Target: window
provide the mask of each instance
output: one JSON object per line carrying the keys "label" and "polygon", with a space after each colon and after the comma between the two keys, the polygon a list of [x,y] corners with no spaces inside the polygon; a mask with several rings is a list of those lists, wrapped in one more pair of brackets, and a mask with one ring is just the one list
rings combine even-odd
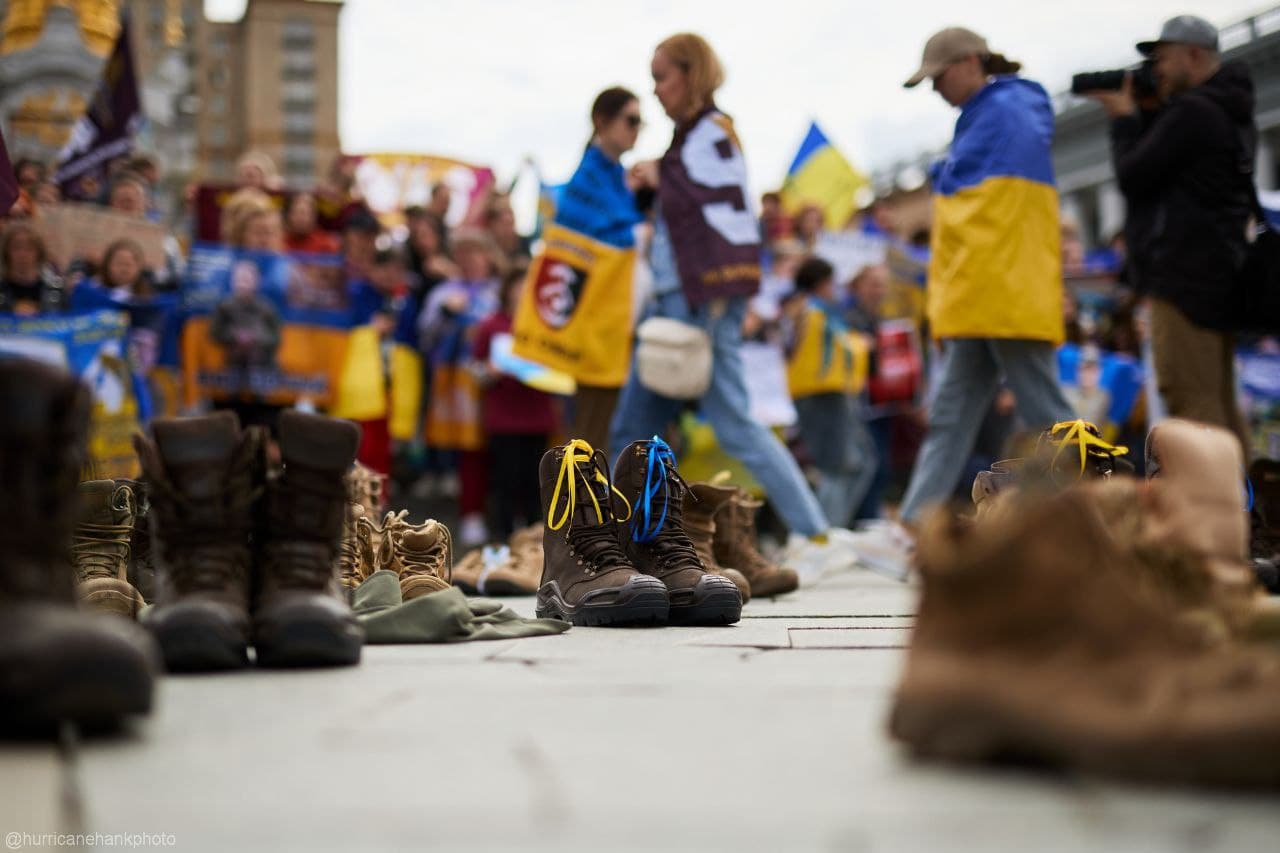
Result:
{"label": "window", "polygon": [[283,24],[282,44],[285,50],[309,49],[315,45],[315,32],[311,21],[307,19],[289,19]]}
{"label": "window", "polygon": [[290,135],[310,137],[315,133],[315,122],[314,113],[309,112],[285,112],[283,123],[285,133]]}

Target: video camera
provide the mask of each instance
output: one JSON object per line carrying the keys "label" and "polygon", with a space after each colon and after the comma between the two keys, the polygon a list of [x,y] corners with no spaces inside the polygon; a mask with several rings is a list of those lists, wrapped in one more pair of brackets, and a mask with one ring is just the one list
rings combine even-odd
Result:
{"label": "video camera", "polygon": [[1154,68],[1154,60],[1148,58],[1134,68],[1079,73],[1072,76],[1071,94],[1082,95],[1095,91],[1118,91],[1123,87],[1125,76],[1131,74],[1133,79],[1133,93],[1135,98],[1140,100],[1145,98],[1154,97],[1157,93],[1157,83]]}

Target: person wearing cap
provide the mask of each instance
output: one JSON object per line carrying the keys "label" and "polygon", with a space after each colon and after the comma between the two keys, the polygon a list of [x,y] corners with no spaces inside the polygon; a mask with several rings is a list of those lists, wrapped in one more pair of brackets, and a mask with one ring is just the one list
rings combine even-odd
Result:
{"label": "person wearing cap", "polygon": [[1235,396],[1234,351],[1228,293],[1246,254],[1246,228],[1253,209],[1254,191],[1251,176],[1257,141],[1253,86],[1247,66],[1240,61],[1221,62],[1216,28],[1202,19],[1185,14],[1166,21],[1157,40],[1139,43],[1136,50],[1153,60],[1157,89],[1166,106],[1146,127],[1140,117],[1129,78],[1118,92],[1091,92],[1111,117],[1112,158],[1117,182],[1130,208],[1154,211],[1143,243],[1129,248],[1139,285],[1151,301],[1151,332],[1158,388],[1171,415],[1224,426],[1237,434],[1247,455],[1249,436]]}
{"label": "person wearing cap", "polygon": [[1016,397],[1018,413],[1029,428],[1039,429],[1068,418],[1072,410],[1059,383],[1055,346],[1063,341],[1062,283],[1058,203],[1051,158],[1054,118],[1050,99],[1041,85],[1016,75],[1021,65],[990,49],[985,39],[968,29],[953,26],[937,33],[926,42],[920,67],[905,83],[909,89],[929,78],[937,94],[960,111],[950,149],[929,171],[935,205],[926,295],[930,333],[941,345],[940,367],[928,409],[928,429],[901,508],[901,518],[910,525],[928,505],[954,493],[985,417],[1004,380]]}

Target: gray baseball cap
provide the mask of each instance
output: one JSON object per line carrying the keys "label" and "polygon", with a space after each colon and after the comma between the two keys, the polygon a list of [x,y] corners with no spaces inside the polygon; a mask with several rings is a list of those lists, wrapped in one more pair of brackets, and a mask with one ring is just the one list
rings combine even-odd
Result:
{"label": "gray baseball cap", "polygon": [[1137,50],[1144,55],[1150,55],[1158,44],[1171,43],[1193,45],[1215,51],[1219,50],[1218,31],[1214,26],[1204,19],[1190,15],[1182,15],[1170,19],[1163,24],[1158,40],[1141,42],[1136,45]]}

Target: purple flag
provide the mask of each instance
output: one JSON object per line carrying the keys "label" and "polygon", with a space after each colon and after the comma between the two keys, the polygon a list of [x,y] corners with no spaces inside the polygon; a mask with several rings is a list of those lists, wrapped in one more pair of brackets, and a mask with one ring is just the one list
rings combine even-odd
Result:
{"label": "purple flag", "polygon": [[0,134],[0,217],[5,216],[19,196],[19,189],[15,175],[2,134]]}
{"label": "purple flag", "polygon": [[113,51],[103,68],[102,80],[86,112],[74,126],[68,143],[59,156],[55,178],[60,185],[63,197],[68,199],[95,200],[105,176],[105,167],[108,161],[130,153],[134,136],[142,119],[140,100],[129,35],[128,18],[122,19],[120,31]]}

